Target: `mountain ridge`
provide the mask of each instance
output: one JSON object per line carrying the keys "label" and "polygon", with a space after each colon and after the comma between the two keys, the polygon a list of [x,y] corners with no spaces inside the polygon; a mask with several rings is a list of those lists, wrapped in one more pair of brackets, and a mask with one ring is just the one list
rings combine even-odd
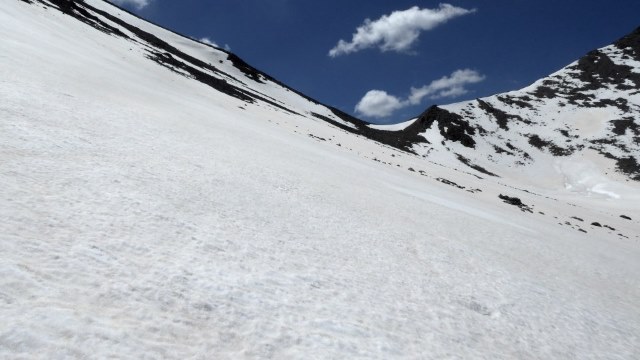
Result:
{"label": "mountain ridge", "polygon": [[[432,106],[419,116],[414,123],[399,132],[414,137],[419,133],[424,135],[422,141],[412,142],[411,149],[419,153],[426,153],[433,144],[429,140],[432,124],[437,121],[439,134],[444,138],[439,151],[450,151],[462,153],[484,167],[492,167],[498,172],[495,162],[515,166],[531,163],[531,154],[541,151],[557,157],[567,157],[588,149],[595,150],[602,156],[614,161],[616,170],[632,180],[640,181],[640,134],[638,125],[640,117],[640,62],[640,47],[640,27],[610,45],[591,51],[573,63],[523,89],[449,105]],[[597,138],[581,139],[584,135],[576,134],[575,124],[561,117],[573,113],[584,112],[590,109],[610,113],[601,120],[605,128]],[[489,144],[481,155],[467,150],[476,150],[476,144],[483,141]],[[499,140],[507,136],[512,140],[518,140],[522,144],[517,148],[509,142]]]}
{"label": "mountain ridge", "polygon": [[[640,132],[637,117],[620,114],[618,119],[609,119],[612,128],[598,139],[590,139],[589,143],[571,140],[566,122],[554,131],[562,137],[543,135],[541,127],[530,126],[529,134],[524,135],[513,132],[509,135],[519,139],[522,145],[515,146],[512,142],[491,140],[486,136],[496,136],[496,132],[485,129],[478,119],[489,117],[489,127],[496,125],[507,134],[513,124],[531,125],[546,114],[540,115],[539,101],[563,98],[570,108],[545,110],[559,113],[588,108],[630,110],[627,97],[633,93],[599,99],[594,103],[594,95],[586,93],[601,89],[604,83],[615,86],[614,91],[629,91],[635,88],[625,82],[632,81],[635,87],[640,87],[640,68],[612,62],[601,50],[616,47],[623,52],[624,59],[639,59],[640,27],[606,47],[595,49],[558,72],[575,72],[571,81],[581,81],[580,86],[553,78],[553,74],[536,82],[535,89],[522,93],[518,90],[460,103],[473,104],[462,112],[453,111],[449,105],[433,105],[420,114],[413,123],[403,129],[387,131],[385,126],[375,126],[335,108],[324,104],[284,84],[266,73],[251,66],[236,55],[224,49],[212,47],[226,56],[228,62],[247,78],[261,84],[272,83],[326,110],[301,114],[285,106],[282,102],[251,90],[236,77],[226,73],[211,62],[207,63],[179,50],[153,35],[83,1],[61,0],[50,0],[60,11],[104,32],[131,39],[112,24],[122,27],[151,46],[146,57],[167,68],[193,78],[217,90],[246,102],[260,101],[285,111],[325,121],[341,129],[405,151],[427,157],[432,153],[449,152],[449,158],[484,174],[500,175],[502,166],[523,166],[537,161],[530,156],[541,151],[560,157],[569,156],[584,149],[592,149],[615,163],[614,169],[630,179],[640,181]],[[640,101],[634,100],[631,105],[635,114],[640,114]],[[153,25],[186,39],[192,39],[158,25]],[[47,0],[22,0],[28,3],[36,1],[46,5]],[[117,8],[142,21],[138,16],[119,7]],[[475,149],[478,142],[486,143],[483,149]],[[101,16],[103,20],[88,13],[85,8]],[[442,137],[444,141],[433,141],[433,137]],[[229,80],[238,81],[240,86],[233,85]],[[440,132],[438,136],[428,134],[434,131]],[[473,112],[475,117],[464,115]],[[431,128],[437,123],[437,130]]]}

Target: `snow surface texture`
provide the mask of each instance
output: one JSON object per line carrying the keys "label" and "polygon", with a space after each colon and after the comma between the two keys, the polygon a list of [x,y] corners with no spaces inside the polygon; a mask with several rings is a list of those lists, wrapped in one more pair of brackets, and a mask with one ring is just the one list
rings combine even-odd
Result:
{"label": "snow surface texture", "polygon": [[[369,140],[342,127],[331,111],[268,80],[258,85],[226,61],[228,54],[162,30],[97,0],[86,3],[115,15],[212,65],[222,59],[219,75],[247,93],[261,93],[292,112],[260,100],[249,102],[221,91],[150,59],[151,46],[129,31],[130,39],[100,31],[48,4],[11,0],[0,4],[0,260],[0,359],[93,358],[151,359],[280,358],[488,358],[492,359],[557,358],[639,359],[640,355],[640,300],[639,195],[635,183],[616,183],[615,188],[591,186],[602,183],[601,156],[595,150],[574,161],[550,161],[547,167],[567,174],[562,186],[532,185],[516,176],[497,178],[478,173],[457,161],[436,162]],[[335,119],[336,126],[321,120],[310,112]],[[584,131],[598,131],[587,120]]]}

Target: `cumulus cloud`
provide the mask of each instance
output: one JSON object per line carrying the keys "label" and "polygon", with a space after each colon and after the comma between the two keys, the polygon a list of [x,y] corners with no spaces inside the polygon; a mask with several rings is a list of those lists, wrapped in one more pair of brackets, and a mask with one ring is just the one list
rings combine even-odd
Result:
{"label": "cumulus cloud", "polygon": [[136,7],[139,10],[147,6],[152,1],[150,0],[110,0],[114,3],[118,5],[132,5]]}
{"label": "cumulus cloud", "polygon": [[397,110],[407,107],[420,104],[424,98],[434,99],[447,98],[452,98],[466,94],[468,91],[465,86],[469,84],[479,83],[485,79],[485,76],[474,70],[467,69],[455,70],[450,76],[445,76],[419,88],[411,88],[410,94],[407,98],[403,100],[384,91],[380,90],[370,90],[365,95],[358,103],[355,108],[356,112],[368,117],[381,118],[387,117]]}
{"label": "cumulus cloud", "polygon": [[401,11],[395,11],[388,15],[384,15],[374,22],[367,18],[362,25],[357,28],[350,42],[340,40],[336,46],[330,50],[329,55],[334,57],[351,53],[376,46],[382,51],[390,51],[403,52],[408,51],[418,39],[421,32],[430,30],[454,18],[475,12],[475,9],[466,9],[446,4],[441,4],[435,9],[421,9],[417,6]]}
{"label": "cumulus cloud", "polygon": [[356,112],[369,117],[386,117],[390,115],[395,111],[406,106],[403,102],[396,97],[388,94],[387,92],[380,90],[370,90],[365,95],[358,103],[355,108]]}
{"label": "cumulus cloud", "polygon": [[449,76],[445,76],[426,85],[419,88],[411,88],[411,94],[408,99],[408,102],[412,105],[416,105],[420,103],[424,97],[428,97],[432,99],[451,97],[455,97],[466,94],[468,91],[464,86],[468,84],[478,83],[484,80],[485,76],[474,70],[465,69],[455,71]]}

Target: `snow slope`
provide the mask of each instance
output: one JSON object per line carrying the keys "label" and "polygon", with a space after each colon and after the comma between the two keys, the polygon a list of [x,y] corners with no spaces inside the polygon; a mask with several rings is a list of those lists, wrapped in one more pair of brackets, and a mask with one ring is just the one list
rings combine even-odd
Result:
{"label": "snow slope", "polygon": [[573,188],[532,185],[516,177],[485,177],[457,161],[438,162],[376,142],[349,130],[352,125],[333,111],[259,74],[256,81],[229,61],[227,53],[181,37],[133,17],[105,2],[87,0],[84,9],[104,11],[150,33],[181,51],[218,67],[207,74],[227,81],[229,88],[194,80],[193,69],[174,67],[174,72],[148,55],[159,49],[112,21],[129,39],[100,30],[58,10],[54,3],[11,0],[0,3],[0,221],[0,358],[17,359],[81,358],[249,358],[253,359],[396,358],[565,358],[632,359],[640,357],[640,236],[640,196],[634,183],[617,182],[615,187],[579,189],[583,179],[590,176],[599,184],[599,158],[557,164]]}

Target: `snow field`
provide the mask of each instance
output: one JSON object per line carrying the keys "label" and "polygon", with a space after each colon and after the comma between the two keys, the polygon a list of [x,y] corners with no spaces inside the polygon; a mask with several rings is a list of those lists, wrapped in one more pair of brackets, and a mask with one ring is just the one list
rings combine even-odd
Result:
{"label": "snow field", "polygon": [[[86,28],[70,19],[49,17],[56,14],[18,2],[3,5],[0,14],[1,51],[0,86],[0,260],[0,358],[48,359],[53,358],[263,358],[381,358],[637,358],[640,354],[640,316],[637,311],[640,289],[637,237],[625,240],[603,230],[590,230],[589,235],[555,224],[571,215],[603,220],[629,235],[638,235],[637,208],[625,199],[612,203],[601,198],[543,189],[545,195],[559,197],[559,202],[508,188],[519,184],[508,179],[478,179],[471,175],[384,147],[318,122],[260,105],[247,105],[173,73],[135,54],[130,45],[98,32],[60,44],[54,39],[11,30],[14,26],[43,34],[58,26],[65,33]],[[549,215],[526,214],[497,200],[497,195],[509,191]],[[484,191],[473,195],[432,180],[440,176]],[[427,170],[430,178],[406,170],[410,167]],[[632,222],[618,218],[622,211],[635,218]],[[374,157],[400,166],[373,162]]]}

